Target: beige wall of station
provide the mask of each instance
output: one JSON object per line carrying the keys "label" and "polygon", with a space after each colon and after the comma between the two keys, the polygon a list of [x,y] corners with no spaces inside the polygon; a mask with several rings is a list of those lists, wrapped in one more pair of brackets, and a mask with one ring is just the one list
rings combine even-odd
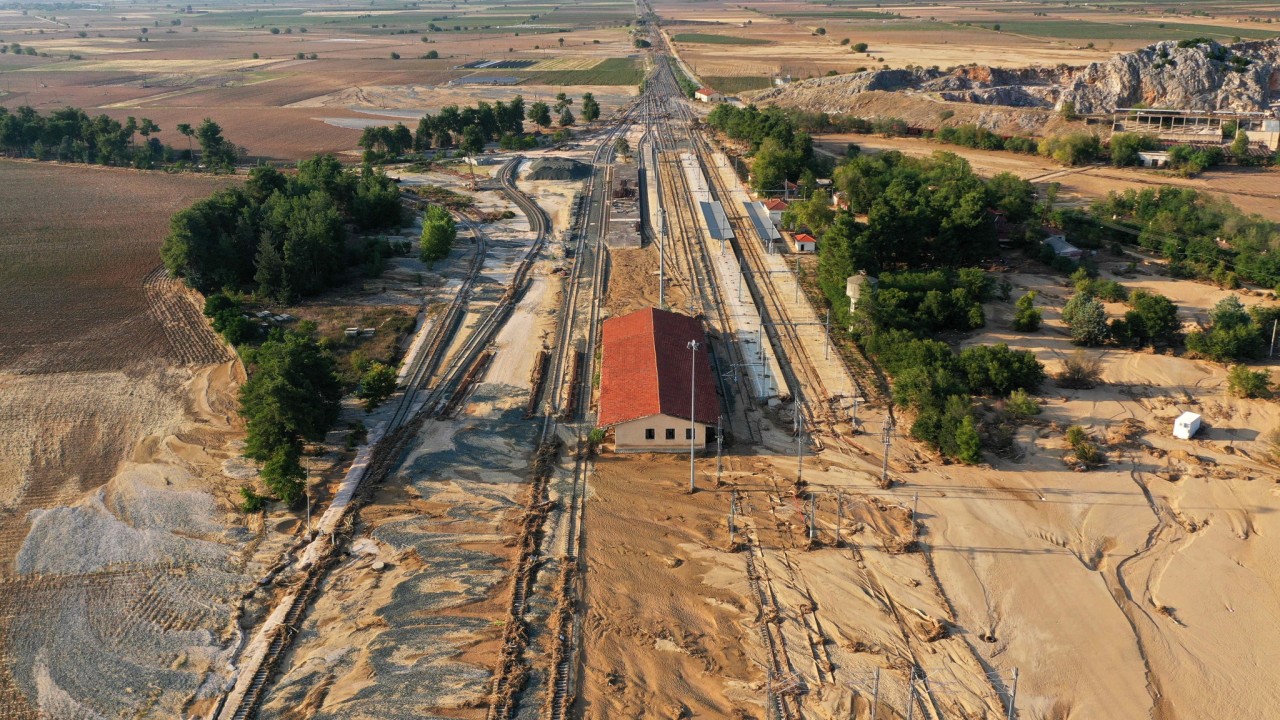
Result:
{"label": "beige wall of station", "polygon": [[[676,452],[687,451],[690,443],[686,433],[690,426],[690,421],[660,414],[619,424],[614,428],[615,450],[619,452]],[[698,448],[703,447],[708,439],[714,440],[714,427],[696,422]],[[667,430],[673,430],[674,439],[667,439]],[[646,430],[652,430],[653,439],[647,438]]]}

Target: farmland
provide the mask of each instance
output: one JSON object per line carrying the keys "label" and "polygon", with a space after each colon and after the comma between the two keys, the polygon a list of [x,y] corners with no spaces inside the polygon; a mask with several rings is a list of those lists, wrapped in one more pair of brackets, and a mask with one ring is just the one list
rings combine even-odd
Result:
{"label": "farmland", "polygon": [[[1009,1],[942,5],[898,5],[863,2],[808,3],[790,0],[741,6],[728,3],[689,4],[658,1],[653,5],[681,57],[703,75],[765,77],[789,75],[795,78],[817,77],[832,71],[843,74],[862,68],[925,66],[947,67],[975,63],[1006,67],[1029,65],[1083,65],[1160,40],[1208,37],[1227,43],[1233,38],[1264,39],[1280,35],[1280,14],[1263,3],[1196,5],[1195,9],[1164,9],[1141,4],[1034,6]],[[768,56],[751,53],[717,38],[730,38],[733,43],[769,43]],[[870,46],[866,53],[854,53],[850,47],[862,41]]]}
{"label": "farmland", "polygon": [[[0,55],[0,104],[12,109],[26,104],[42,111],[71,105],[117,118],[144,115],[160,124],[159,140],[179,148],[187,144],[175,126],[209,117],[221,124],[229,140],[244,148],[248,157],[280,162],[292,162],[317,152],[353,152],[360,131],[327,120],[358,117],[344,109],[327,110],[323,118],[305,109],[311,100],[337,94],[356,95],[369,86],[432,90],[483,71],[458,68],[478,58],[532,61],[529,71],[520,71],[521,89],[507,88],[504,97],[559,91],[560,86],[581,85],[623,87],[638,85],[643,73],[626,26],[635,15],[631,3],[605,2],[561,7],[538,3],[409,9],[388,2],[359,7],[329,2],[291,6],[219,5],[187,11],[158,3],[131,4],[128,13],[108,15],[92,9],[69,9],[54,22],[14,12],[0,16],[0,40],[28,45],[45,56]],[[424,100],[411,108],[425,113],[440,104]],[[449,102],[474,103],[454,89]]]}
{"label": "farmland", "polygon": [[737,37],[705,33],[680,33],[672,36],[673,40],[679,43],[692,43],[726,45],[763,45],[772,44],[769,40],[754,38]]}
{"label": "farmland", "polygon": [[[157,716],[175,716],[207,673],[233,625],[235,599],[258,564],[255,546],[270,554],[279,548],[273,536],[228,513],[236,480],[224,474],[223,462],[235,456],[229,445],[241,432],[232,403],[244,370],[204,323],[197,296],[156,271],[157,250],[172,211],[235,180],[227,178],[0,161],[6,191],[0,203],[0,223],[7,229],[0,250],[0,448],[0,552],[6,560],[0,583],[0,717],[36,718],[33,699],[56,688],[65,704],[43,707],[44,716],[69,712],[105,714],[143,702]],[[119,668],[133,668],[122,680]]]}

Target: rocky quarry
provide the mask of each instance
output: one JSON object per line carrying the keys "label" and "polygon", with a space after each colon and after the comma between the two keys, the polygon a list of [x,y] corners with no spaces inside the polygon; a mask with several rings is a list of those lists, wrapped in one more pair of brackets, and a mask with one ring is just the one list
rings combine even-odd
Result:
{"label": "rocky quarry", "polygon": [[872,114],[885,103],[882,93],[893,93],[930,102],[936,116],[938,101],[1024,111],[1007,117],[1006,113],[974,111],[961,119],[996,129],[1032,131],[1042,128],[1054,112],[1070,106],[1079,114],[1105,114],[1119,107],[1140,106],[1188,110],[1266,111],[1280,106],[1280,38],[1223,45],[1213,41],[1166,41],[1081,67],[1062,66],[1009,69],[972,65],[946,70],[931,68],[884,69],[802,81],[752,94],[750,100],[758,104],[774,104],[821,112]]}

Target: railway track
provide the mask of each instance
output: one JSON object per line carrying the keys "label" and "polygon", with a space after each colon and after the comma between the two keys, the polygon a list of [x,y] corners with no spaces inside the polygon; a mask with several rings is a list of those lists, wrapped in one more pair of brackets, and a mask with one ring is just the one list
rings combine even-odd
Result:
{"label": "railway track", "polygon": [[[478,225],[464,218],[463,222],[475,233],[476,249],[462,285],[411,365],[384,437],[370,452],[369,462],[356,487],[379,483],[387,477],[407,451],[423,421],[438,408],[447,408],[458,403],[453,394],[464,388],[467,371],[475,365],[510,312],[528,278],[530,268],[545,243],[549,222],[539,207],[515,188],[511,177],[520,158],[513,158],[501,170],[504,192],[529,215],[530,224],[537,236],[518,268],[511,285],[501,299],[463,341],[435,387],[428,387],[456,336],[458,326],[471,301],[473,284],[483,268],[488,240]],[[211,717],[233,720],[254,718],[277,667],[290,645],[296,629],[326,573],[340,553],[354,520],[350,510],[360,504],[353,500],[334,533],[314,539],[308,548],[320,546],[312,562],[290,579],[295,588],[283,598],[283,606],[277,606],[276,613],[283,613],[265,641],[265,652],[251,659],[252,667],[241,670],[252,673],[242,692],[235,690],[223,698]],[[413,412],[422,393],[426,394],[418,412]]]}
{"label": "railway track", "polygon": [[[565,716],[576,697],[576,672],[581,625],[575,609],[581,593],[580,579],[581,533],[586,480],[591,468],[583,432],[589,418],[594,369],[594,355],[608,264],[603,239],[606,223],[607,167],[614,154],[614,139],[628,128],[637,106],[632,105],[602,134],[592,160],[595,170],[585,183],[568,233],[573,263],[562,290],[553,342],[539,395],[530,405],[542,409],[543,420],[537,465],[518,545],[521,549],[508,611],[508,631],[493,683],[487,715],[488,720],[510,720],[527,701],[525,686],[535,659],[526,656],[531,634],[526,616],[541,568],[554,559],[561,571],[553,586],[558,596],[546,653],[549,658],[541,714],[556,720]],[[543,558],[552,549],[542,547],[548,531],[561,517],[550,515],[549,487],[553,468],[546,465],[550,453],[558,454],[561,443],[560,428],[576,425],[571,480],[560,505],[565,530],[555,558]]]}
{"label": "railway track", "polygon": [[[675,188],[665,188],[661,180],[662,174],[655,169],[654,176],[659,185],[659,197],[664,197],[664,191],[669,189],[682,241],[677,244],[682,250],[691,292],[705,320],[712,320],[708,312],[714,316],[713,325],[722,341],[712,354],[720,389],[731,413],[738,407],[738,398],[749,399],[754,395],[748,376],[732,368],[745,366],[748,361],[740,343],[733,340],[734,329],[708,248],[701,238],[701,230],[692,205],[692,191],[682,167],[669,175],[675,178]],[[662,62],[655,77],[653,92],[654,105],[663,111],[650,122],[650,134],[659,151],[677,150],[682,144],[691,146],[693,142],[691,129],[687,124],[679,128],[685,140],[680,139],[669,117],[668,104],[662,100],[680,92],[668,66]],[[745,411],[744,401],[742,416],[747,442],[758,442],[762,439],[759,430],[752,425]],[[733,378],[732,384],[726,381],[727,376]],[[728,360],[728,370],[723,360]]]}

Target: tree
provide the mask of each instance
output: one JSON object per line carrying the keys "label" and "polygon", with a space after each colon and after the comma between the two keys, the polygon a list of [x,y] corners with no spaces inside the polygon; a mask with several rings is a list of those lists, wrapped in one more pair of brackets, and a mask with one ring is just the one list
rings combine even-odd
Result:
{"label": "tree", "polygon": [[466,155],[473,157],[484,152],[485,140],[479,127],[474,125],[470,125],[463,131],[459,149]]}
{"label": "tree", "polygon": [[246,363],[250,369],[249,378],[240,389],[240,414],[247,419],[245,456],[264,462],[262,473],[264,482],[283,500],[292,503],[301,489],[302,470],[298,461],[303,440],[320,441],[338,416],[342,389],[336,374],[333,358],[309,336],[298,332],[278,332],[257,348],[245,353]]}
{"label": "tree", "polygon": [[192,153],[191,141],[195,134],[191,125],[187,123],[179,123],[176,127],[179,133],[187,137],[189,145],[189,154]]}
{"label": "tree", "polygon": [[852,51],[858,53],[866,53],[869,47],[867,43],[863,42],[859,42],[852,45]]}
{"label": "tree", "polygon": [[1263,398],[1270,397],[1272,393],[1270,374],[1266,371],[1251,371],[1246,365],[1234,365],[1227,375],[1228,387],[1228,392],[1232,395],[1243,398]]}
{"label": "tree", "polygon": [[558,124],[562,127],[568,127],[574,125],[575,119],[571,111],[568,107],[565,107],[558,119]]}
{"label": "tree", "polygon": [[1109,146],[1112,164],[1119,167],[1139,164],[1139,152],[1158,148],[1158,141],[1152,136],[1133,133],[1115,133],[1110,137]]}
{"label": "tree", "polygon": [[292,506],[302,497],[306,472],[300,463],[300,449],[293,445],[282,445],[273,451],[261,468],[260,476],[266,487],[287,505]]}
{"label": "tree", "polygon": [[393,394],[396,388],[396,372],[393,367],[379,362],[373,362],[363,373],[360,380],[360,386],[356,396],[365,400],[366,411],[372,411]]}
{"label": "tree", "polygon": [[1042,315],[1040,310],[1034,307],[1034,301],[1037,295],[1036,291],[1030,291],[1018,299],[1015,304],[1015,311],[1013,323],[1013,329],[1022,332],[1034,332],[1038,330],[1042,322]]}
{"label": "tree", "polygon": [[531,104],[529,108],[529,119],[542,128],[550,127],[552,123],[552,118],[549,106],[545,103],[539,101]]}
{"label": "tree", "polygon": [[389,57],[393,60],[397,60],[401,59],[401,57],[398,53],[394,51],[390,53]]}
{"label": "tree", "polygon": [[451,215],[443,208],[437,205],[433,205],[428,209],[424,219],[420,245],[420,256],[423,261],[428,263],[447,257],[456,238],[456,225]]}
{"label": "tree", "polygon": [[1063,165],[1074,166],[1090,163],[1101,154],[1101,144],[1098,136],[1087,132],[1077,132],[1057,135],[1043,139],[1039,144],[1039,154],[1052,158]]}
{"label": "tree", "polygon": [[1004,212],[1009,223],[1022,223],[1030,218],[1034,209],[1036,192],[1034,184],[1011,173],[1003,172],[992,177],[986,184],[987,196],[990,205]]}
{"label": "tree", "polygon": [[631,147],[625,135],[619,135],[615,142],[614,147],[615,151],[625,157],[629,157],[631,154]]}
{"label": "tree", "polygon": [[237,158],[236,148],[222,136],[222,128],[210,118],[205,118],[194,133],[198,142],[201,146],[203,164],[212,169],[229,171],[233,168]]}
{"label": "tree", "polygon": [[1266,342],[1263,331],[1245,309],[1236,296],[1232,295],[1218,302],[1210,314],[1211,325],[1207,330],[1188,334],[1186,341],[1187,348],[1196,354],[1221,362],[1236,361],[1260,357],[1265,352]]}
{"label": "tree", "polygon": [[592,122],[599,118],[600,114],[600,106],[594,98],[592,93],[588,92],[583,94],[582,101],[582,119],[587,122]]}
{"label": "tree", "polygon": [[1243,131],[1237,130],[1231,146],[1231,154],[1237,158],[1242,158],[1247,156],[1249,148],[1249,139],[1247,134]]}
{"label": "tree", "polygon": [[1001,397],[1018,389],[1034,392],[1046,377],[1043,366],[1031,352],[1014,350],[1003,344],[973,346],[962,351],[957,358],[959,367],[971,392]]}
{"label": "tree", "polygon": [[1129,296],[1129,303],[1132,309],[1124,316],[1132,339],[1141,345],[1151,345],[1158,344],[1171,345],[1176,342],[1181,329],[1181,323],[1177,316],[1177,308],[1167,297],[1141,290],[1136,290]]}
{"label": "tree", "polygon": [[978,464],[981,460],[981,441],[972,415],[965,415],[956,429],[955,441],[957,448],[956,457],[965,464]]}
{"label": "tree", "polygon": [[1069,328],[1073,343],[1085,346],[1096,346],[1105,343],[1109,336],[1105,309],[1100,301],[1090,294],[1078,293],[1067,302],[1062,311],[1062,318]]}

